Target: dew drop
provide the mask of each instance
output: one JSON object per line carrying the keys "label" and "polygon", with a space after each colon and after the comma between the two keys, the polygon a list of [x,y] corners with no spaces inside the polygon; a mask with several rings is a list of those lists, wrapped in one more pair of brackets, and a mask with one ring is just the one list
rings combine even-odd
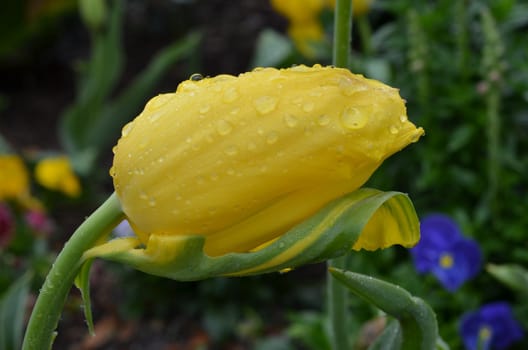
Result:
{"label": "dew drop", "polygon": [[308,113],[312,111],[313,111],[315,105],[314,102],[308,102],[304,104],[303,105],[302,107],[303,111],[304,111]]}
{"label": "dew drop", "polygon": [[145,200],[148,198],[148,197],[145,192],[141,191],[139,195],[140,199]]}
{"label": "dew drop", "polygon": [[339,89],[341,90],[342,94],[346,96],[350,96],[357,92],[367,90],[365,89],[367,88],[362,85],[356,84],[351,80],[347,78],[346,78],[339,80]]}
{"label": "dew drop", "polygon": [[156,206],[156,202],[155,198],[152,197],[150,198],[148,203],[150,207],[154,207]]}
{"label": "dew drop", "polygon": [[237,154],[238,152],[238,147],[234,145],[230,145],[225,149],[224,153],[229,156],[233,156]]}
{"label": "dew drop", "polygon": [[293,128],[298,125],[298,120],[295,116],[288,114],[287,113],[284,117],[284,120],[286,124],[288,127]]}
{"label": "dew drop", "polygon": [[247,146],[247,149],[251,151],[255,150],[257,147],[255,143],[251,141],[250,141]]}
{"label": "dew drop", "polygon": [[399,118],[402,123],[404,123],[408,121],[408,117],[405,115],[401,115]]}
{"label": "dew drop", "polygon": [[348,129],[358,129],[363,128],[366,124],[368,120],[368,116],[362,113],[357,109],[353,107],[346,107],[341,114],[341,121],[343,126]]}
{"label": "dew drop", "polygon": [[234,109],[229,113],[233,115],[239,114],[238,113],[240,109],[241,108],[236,108]]}
{"label": "dew drop", "polygon": [[199,109],[199,113],[203,114],[207,113],[210,109],[210,105],[203,105],[205,106],[201,106]]}
{"label": "dew drop", "polygon": [[239,96],[238,92],[237,91],[234,87],[231,87],[226,90],[223,95],[223,101],[227,103],[230,103],[235,101]]}
{"label": "dew drop", "polygon": [[213,173],[211,174],[210,175],[210,179],[213,181],[217,181],[219,177],[217,173]]}
{"label": "dew drop", "polygon": [[158,159],[158,163],[163,163],[165,159],[163,158],[165,157],[161,157],[159,158]]}
{"label": "dew drop", "polygon": [[260,97],[254,101],[254,105],[257,111],[261,114],[267,114],[275,110],[278,101],[276,97],[270,96],[263,96],[261,97]]}
{"label": "dew drop", "polygon": [[120,136],[124,137],[128,136],[131,131],[132,131],[133,127],[134,127],[133,122],[128,122],[122,129],[122,135]]}
{"label": "dew drop", "polygon": [[389,129],[390,133],[394,135],[398,133],[399,131],[398,127],[394,126],[396,125],[391,125]]}
{"label": "dew drop", "polygon": [[171,101],[172,95],[170,94],[162,94],[153,98],[149,101],[148,102],[145,107],[145,110],[152,110],[157,109],[161,107],[166,104],[170,99]]}
{"label": "dew drop", "polygon": [[190,76],[189,80],[194,81],[199,81],[203,79],[204,79],[203,75],[199,73],[195,73]]}
{"label": "dew drop", "polygon": [[268,133],[266,137],[266,142],[269,144],[273,144],[277,141],[279,136],[277,132],[273,131],[272,131]]}
{"label": "dew drop", "polygon": [[219,120],[217,123],[216,129],[218,133],[219,134],[223,136],[228,135],[232,130],[232,125],[228,122],[224,120]]}
{"label": "dew drop", "polygon": [[330,122],[331,121],[329,116],[323,114],[318,117],[317,122],[320,126],[325,126],[329,124]]}
{"label": "dew drop", "polygon": [[226,172],[228,175],[233,175],[235,174],[235,170],[232,168],[228,168]]}

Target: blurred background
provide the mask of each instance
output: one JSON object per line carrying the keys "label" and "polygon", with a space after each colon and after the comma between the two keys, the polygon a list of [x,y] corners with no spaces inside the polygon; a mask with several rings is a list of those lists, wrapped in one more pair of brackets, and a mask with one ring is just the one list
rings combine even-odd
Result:
{"label": "blurred background", "polygon": [[[109,170],[112,160],[112,149],[123,125],[139,114],[147,101],[156,94],[173,91],[194,72],[207,76],[227,73],[235,75],[259,66],[289,67],[293,64],[332,63],[333,1],[199,0],[7,0],[0,14],[0,338],[0,349],[17,349],[30,307],[54,257],[75,228],[113,191]],[[409,193],[421,218],[439,213],[456,233],[457,241],[472,242],[471,253],[440,238],[432,238],[440,260],[429,269],[419,268],[420,256],[398,247],[374,253],[351,252],[348,269],[394,282],[426,300],[437,313],[442,338],[454,349],[463,349],[468,335],[460,330],[463,316],[495,301],[506,302],[522,330],[528,326],[528,307],[523,301],[528,292],[528,200],[528,40],[528,3],[518,0],[462,0],[458,1],[356,0],[354,6],[351,70],[398,88],[407,104],[409,119],[426,130],[424,139],[386,161],[367,185]],[[59,349],[329,349],[324,298],[326,273],[324,264],[303,267],[288,273],[184,283],[152,277],[113,263],[97,261],[92,272],[92,292],[96,337],[89,337],[80,307],[80,294],[73,289],[62,318],[55,345]],[[350,335],[357,349],[366,349],[384,326],[384,319],[374,307],[352,297]],[[514,335],[510,349],[526,349],[528,340]],[[421,235],[435,235],[438,230],[425,227]]]}

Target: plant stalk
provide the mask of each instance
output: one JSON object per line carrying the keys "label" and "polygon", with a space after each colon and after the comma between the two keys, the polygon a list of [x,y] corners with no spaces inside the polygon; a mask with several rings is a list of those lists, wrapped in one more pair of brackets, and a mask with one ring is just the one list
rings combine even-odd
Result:
{"label": "plant stalk", "polygon": [[115,192],[91,215],[82,223],[67,242],[52,266],[41,289],[31,315],[22,346],[22,350],[36,350],[51,349],[53,341],[56,335],[55,331],[66,299],[83,262],[82,255],[88,249],[94,246],[99,239],[105,236],[125,217]]}
{"label": "plant stalk", "polygon": [[[328,308],[330,324],[330,337],[333,350],[347,350],[350,348],[348,342],[347,301],[347,289],[328,273],[327,276],[327,288]],[[337,0],[336,4],[334,24],[333,63],[336,67],[348,68],[351,48],[352,12],[353,1],[349,0]],[[328,266],[342,269],[346,269],[346,256],[335,258],[328,261]]]}

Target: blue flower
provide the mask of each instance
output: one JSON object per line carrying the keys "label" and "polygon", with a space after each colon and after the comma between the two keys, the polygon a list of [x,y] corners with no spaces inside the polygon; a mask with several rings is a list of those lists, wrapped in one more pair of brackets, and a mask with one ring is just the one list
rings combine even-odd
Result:
{"label": "blue flower", "polygon": [[520,325],[514,318],[510,306],[505,302],[497,302],[484,305],[479,310],[465,314],[462,318],[459,329],[465,346],[467,350],[475,350],[479,349],[486,350],[496,350],[505,349],[513,343],[519,340],[523,337],[523,331]]}
{"label": "blue flower", "polygon": [[479,247],[475,241],[465,238],[462,234],[458,226],[450,217],[440,214],[432,214],[422,219],[421,224],[421,237],[420,241],[411,251],[416,269],[420,273],[432,273],[448,291],[453,292],[457,290],[465,281],[474,277],[480,271],[482,264],[482,255]]}

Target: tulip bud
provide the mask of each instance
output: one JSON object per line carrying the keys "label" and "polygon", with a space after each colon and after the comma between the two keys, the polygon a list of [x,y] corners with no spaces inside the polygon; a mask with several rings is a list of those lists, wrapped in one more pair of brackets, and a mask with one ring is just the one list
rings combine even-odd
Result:
{"label": "tulip bud", "polygon": [[205,238],[204,252],[210,256],[217,256],[232,252],[248,252],[279,237],[294,226],[308,218],[332,200],[354,191],[363,185],[384,159],[416,140],[423,134],[423,130],[414,126],[407,118],[404,102],[399,95],[398,90],[343,69],[317,65],[313,67],[299,66],[287,69],[264,68],[236,76],[226,75],[182,82],[175,93],[162,94],[149,101],[142,113],[122,129],[122,136],[114,150],[114,163],[110,172],[123,209],[142,243],[146,246],[152,234],[158,238],[199,235]]}

